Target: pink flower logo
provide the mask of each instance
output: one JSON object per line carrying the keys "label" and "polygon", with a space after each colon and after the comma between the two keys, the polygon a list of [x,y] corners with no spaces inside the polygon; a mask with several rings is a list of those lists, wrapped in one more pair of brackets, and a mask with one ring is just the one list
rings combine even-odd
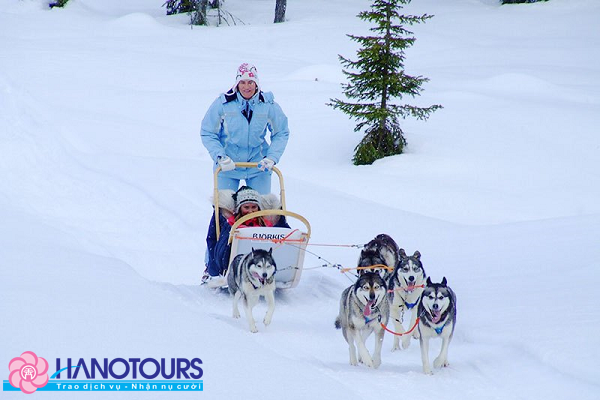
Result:
{"label": "pink flower logo", "polygon": [[18,387],[23,392],[29,394],[33,393],[39,388],[44,387],[48,382],[49,378],[47,373],[49,365],[47,361],[43,358],[39,357],[34,353],[30,351],[22,353],[20,357],[16,357],[11,360],[9,364],[10,375],[9,376],[9,381],[12,386],[16,388]]}

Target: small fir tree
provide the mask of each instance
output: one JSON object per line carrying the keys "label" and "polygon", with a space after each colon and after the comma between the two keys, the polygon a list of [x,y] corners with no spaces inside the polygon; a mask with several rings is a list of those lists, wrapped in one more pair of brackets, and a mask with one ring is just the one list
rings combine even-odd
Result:
{"label": "small fir tree", "polygon": [[192,12],[196,9],[196,5],[197,1],[195,0],[167,0],[163,5],[167,10],[166,15],[172,15],[180,13],[185,13]]}
{"label": "small fir tree", "polygon": [[49,3],[49,7],[52,8],[57,7],[61,8],[65,6],[67,4],[68,0],[60,0],[56,1]]}
{"label": "small fir tree", "polygon": [[350,83],[342,85],[344,94],[350,99],[357,99],[354,103],[332,98],[328,105],[345,113],[358,122],[355,132],[365,128],[365,136],[355,149],[353,160],[355,165],[371,164],[376,160],[387,156],[402,154],[406,141],[399,123],[399,117],[405,118],[409,116],[424,120],[433,112],[443,106],[437,104],[425,108],[404,104],[394,104],[393,99],[401,100],[405,96],[414,97],[421,94],[421,85],[429,80],[421,76],[412,76],[404,73],[405,50],[414,44],[413,32],[407,30],[405,26],[424,22],[433,16],[425,14],[420,16],[404,15],[398,14],[403,4],[409,4],[411,0],[373,0],[370,11],[364,11],[358,14],[358,18],[374,24],[370,29],[372,36],[346,35],[361,45],[357,53],[358,61],[353,61],[339,55],[341,64],[351,71],[343,70]]}

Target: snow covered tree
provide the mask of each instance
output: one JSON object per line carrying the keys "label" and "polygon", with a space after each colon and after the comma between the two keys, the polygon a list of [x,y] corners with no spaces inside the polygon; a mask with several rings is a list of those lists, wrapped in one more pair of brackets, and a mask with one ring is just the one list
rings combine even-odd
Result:
{"label": "snow covered tree", "polygon": [[375,160],[388,156],[402,153],[406,142],[399,121],[399,117],[405,118],[409,116],[424,120],[433,112],[443,106],[437,105],[423,108],[405,104],[394,104],[394,99],[402,100],[404,96],[414,97],[421,94],[421,85],[429,80],[421,76],[411,76],[404,72],[405,49],[413,45],[416,40],[405,26],[424,22],[433,16],[425,14],[420,16],[398,14],[403,5],[408,3],[412,0],[373,0],[370,11],[364,11],[358,14],[358,18],[374,24],[370,29],[372,36],[363,36],[347,35],[354,41],[358,42],[361,47],[357,52],[358,60],[354,61],[339,55],[340,62],[347,70],[343,71],[350,83],[342,85],[345,96],[350,99],[357,99],[356,103],[333,98],[328,105],[345,113],[358,122],[354,130],[358,132],[365,128],[365,136],[355,149],[353,160],[355,165],[372,164]]}
{"label": "snow covered tree", "polygon": [[49,7],[51,8],[58,7],[63,7],[67,4],[68,0],[60,0],[53,2],[49,3]]}
{"label": "snow covered tree", "polygon": [[190,25],[208,25],[207,9],[209,8],[217,10],[218,18],[220,24],[221,16],[221,4],[222,0],[167,0],[163,5],[167,10],[167,15],[171,15],[181,13],[188,13],[190,16]]}
{"label": "snow covered tree", "polygon": [[207,12],[208,0],[194,0],[195,4],[193,9],[190,14],[190,25],[208,25]]}
{"label": "snow covered tree", "polygon": [[181,13],[193,12],[196,8],[196,0],[167,0],[163,5],[167,10],[167,15],[171,15]]}

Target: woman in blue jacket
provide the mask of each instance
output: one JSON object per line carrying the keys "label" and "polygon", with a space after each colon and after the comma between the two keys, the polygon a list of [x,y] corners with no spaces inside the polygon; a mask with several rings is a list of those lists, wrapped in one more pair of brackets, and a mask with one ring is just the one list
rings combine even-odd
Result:
{"label": "woman in blue jacket", "polygon": [[[214,162],[214,169],[220,166],[222,171],[218,177],[218,188],[236,191],[239,187],[241,179],[261,194],[271,193],[271,169],[280,159],[286,147],[289,135],[288,121],[280,106],[275,102],[272,92],[261,92],[256,68],[252,64],[244,63],[238,68],[235,85],[228,91],[220,95],[209,108],[202,122],[201,129],[202,141]],[[258,162],[258,168],[235,168],[235,162]],[[269,134],[270,144],[266,141]]]}

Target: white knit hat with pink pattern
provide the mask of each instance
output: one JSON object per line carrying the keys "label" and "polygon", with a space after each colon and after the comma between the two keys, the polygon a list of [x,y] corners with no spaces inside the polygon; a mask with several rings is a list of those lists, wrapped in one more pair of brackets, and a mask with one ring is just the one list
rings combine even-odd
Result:
{"label": "white knit hat with pink pattern", "polygon": [[254,65],[248,63],[244,63],[239,66],[237,70],[236,81],[234,88],[236,88],[240,81],[245,80],[255,81],[257,88],[260,86],[259,79],[256,68]]}

